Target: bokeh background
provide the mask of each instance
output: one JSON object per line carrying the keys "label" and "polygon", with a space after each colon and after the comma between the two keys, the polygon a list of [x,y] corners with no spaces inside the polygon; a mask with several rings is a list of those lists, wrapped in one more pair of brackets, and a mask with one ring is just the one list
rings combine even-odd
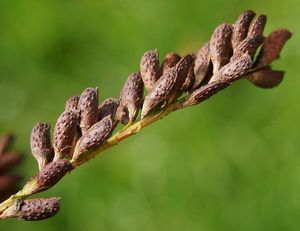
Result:
{"label": "bokeh background", "polygon": [[278,27],[286,27],[295,33],[281,54],[281,59],[274,64],[275,69],[286,70],[285,80],[277,89],[265,90],[257,88],[247,81],[241,81],[197,107],[177,112],[148,128],[75,171],[52,189],[39,195],[44,197],[62,196],[62,207],[60,213],[54,218],[44,221],[31,223],[13,219],[0,222],[0,231],[33,230],[119,230],[126,231],[145,230],[199,230],[203,231],[226,230],[300,230],[300,118],[299,95],[300,88],[299,69],[300,52],[299,43],[300,15],[297,0],[273,1],[252,0],[248,1],[229,0],[199,1],[184,0],[152,1],[124,0],[65,0],[0,0],[0,124],[1,132],[12,132],[18,137],[14,148],[26,153],[26,160],[19,172],[27,179],[37,172],[37,166],[29,151],[29,136],[33,125],[39,121],[47,121],[54,125],[68,97],[79,93],[86,87],[99,85],[101,101],[107,97],[117,97],[122,86],[129,73],[138,69],[140,58],[144,51],[157,48],[162,58],[168,51],[176,51],[182,54],[196,50],[209,39],[214,27],[223,22],[233,22],[242,11],[249,9],[268,15],[267,33]]}

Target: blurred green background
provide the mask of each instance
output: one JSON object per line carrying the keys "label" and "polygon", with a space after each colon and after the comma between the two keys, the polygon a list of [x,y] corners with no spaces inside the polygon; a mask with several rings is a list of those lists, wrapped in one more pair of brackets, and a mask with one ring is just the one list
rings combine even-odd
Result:
{"label": "blurred green background", "polygon": [[196,50],[209,39],[214,28],[222,22],[233,22],[242,11],[249,9],[268,15],[267,33],[278,27],[286,27],[295,33],[281,54],[281,59],[274,64],[275,69],[286,70],[286,75],[282,85],[273,90],[264,90],[255,87],[247,81],[241,81],[197,107],[177,112],[148,128],[75,171],[52,189],[38,196],[62,196],[61,212],[55,217],[45,221],[30,223],[13,219],[0,222],[0,231],[31,230],[120,230],[124,231],[147,230],[199,230],[203,231],[226,230],[300,230],[300,149],[299,64],[300,56],[299,39],[300,19],[298,1],[294,0],[260,1],[217,0],[211,1],[171,0],[167,1],[107,0],[96,1],[90,0],[65,1],[59,0],[0,0],[0,127],[2,132],[14,132],[17,137],[15,148],[26,153],[27,157],[20,171],[26,179],[36,173],[37,166],[29,151],[29,136],[33,125],[39,121],[48,121],[54,125],[68,97],[79,93],[86,87],[99,85],[101,101],[107,97],[117,97],[122,86],[129,73],[138,69],[140,57],[146,50],[158,48],[162,57],[169,51],[176,51],[182,54]]}

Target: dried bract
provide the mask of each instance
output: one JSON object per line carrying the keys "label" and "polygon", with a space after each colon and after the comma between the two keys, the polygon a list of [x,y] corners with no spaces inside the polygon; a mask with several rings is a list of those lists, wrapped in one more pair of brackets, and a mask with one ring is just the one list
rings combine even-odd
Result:
{"label": "dried bract", "polygon": [[206,76],[207,75],[210,63],[210,47],[209,43],[210,42],[206,43],[201,47],[196,56],[195,62],[194,69],[195,80],[192,89],[194,90],[199,87],[202,82]]}
{"label": "dried bract", "polygon": [[94,125],[79,139],[75,148],[74,154],[72,160],[77,160],[83,157],[85,153],[92,151],[96,149],[102,144],[110,137],[113,127],[113,122],[111,116],[107,116],[98,122]]}
{"label": "dried bract", "polygon": [[34,199],[22,200],[20,199],[16,200],[14,204],[7,209],[0,215],[0,219],[13,218],[24,219],[22,220],[29,221],[34,221],[46,219],[51,217],[57,214],[60,208],[60,198],[36,198],[38,199]]}
{"label": "dried bract", "polygon": [[148,51],[144,53],[141,59],[140,64],[140,70],[142,78],[143,81],[145,86],[148,91],[154,86],[155,82],[159,79],[160,75],[159,52],[158,54],[158,51],[156,49],[154,50]]}
{"label": "dried bract", "polygon": [[255,16],[255,12],[249,10],[242,13],[237,20],[234,25],[232,36],[232,45],[234,52],[239,45],[247,36],[248,30],[249,27],[251,22]]}
{"label": "dried bract", "polygon": [[78,108],[80,111],[80,126],[83,134],[94,124],[98,121],[98,88],[88,88],[84,90],[80,96],[78,104]]}
{"label": "dried bract", "polygon": [[216,73],[220,68],[228,63],[232,54],[231,38],[232,34],[233,27],[229,24],[223,23],[216,28],[213,33],[210,42],[210,50],[211,60],[213,64],[213,73]]}
{"label": "dried bract", "polygon": [[135,121],[139,110],[141,108],[143,97],[143,91],[144,85],[141,76],[142,75],[138,72],[134,72],[128,76],[120,95],[120,100],[116,115],[117,118],[124,124]]}
{"label": "dried bract", "polygon": [[165,74],[169,69],[173,67],[179,62],[181,58],[177,53],[171,52],[167,54],[164,59],[161,66],[161,75]]}
{"label": "dried bract", "polygon": [[270,33],[268,37],[265,40],[262,46],[256,65],[257,68],[266,66],[276,59],[277,59],[283,47],[287,40],[291,38],[292,34],[292,33],[285,29],[281,28],[274,31]]}
{"label": "dried bract", "polygon": [[271,88],[275,87],[279,85],[283,79],[284,75],[284,71],[278,71],[267,69],[262,69],[257,71],[256,71],[248,75],[247,78],[250,81],[255,85],[262,88]]}
{"label": "dried bract", "polygon": [[55,154],[55,159],[59,159],[62,158],[66,156],[70,156],[70,152],[72,148],[73,142],[76,136],[78,123],[78,115],[76,112],[72,111],[64,111],[58,119],[55,126],[54,131],[54,139],[53,139]]}
{"label": "dried bract", "polygon": [[39,169],[40,170],[47,164],[52,161],[54,155],[50,136],[50,124],[46,123],[37,123],[33,128],[31,134],[30,143],[32,155],[34,156],[38,163]]}
{"label": "dried bract", "polygon": [[68,161],[63,159],[59,160],[58,160],[51,162],[44,167],[37,177],[37,187],[35,191],[38,192],[42,191],[51,187],[57,183],[64,175],[73,169],[73,168],[72,164]]}
{"label": "dried bract", "polygon": [[250,26],[247,37],[253,37],[257,35],[263,36],[263,33],[267,19],[267,16],[265,15],[261,15],[259,16],[254,20]]}

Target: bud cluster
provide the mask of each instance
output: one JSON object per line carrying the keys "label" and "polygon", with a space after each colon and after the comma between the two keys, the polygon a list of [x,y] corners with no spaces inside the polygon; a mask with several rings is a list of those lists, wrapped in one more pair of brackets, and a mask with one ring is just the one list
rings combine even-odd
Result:
{"label": "bud cluster", "polygon": [[[235,81],[245,77],[255,85],[264,88],[271,88],[277,86],[282,80],[284,72],[272,70],[270,65],[279,55],[286,41],[291,37],[291,33],[285,29],[277,29],[265,38],[263,32],[266,22],[266,15],[261,15],[254,19],[256,14],[252,11],[246,11],[240,15],[234,24],[222,23],[215,29],[209,41],[204,44],[196,54],[187,54],[182,56],[174,52],[168,53],[160,63],[158,49],[145,52],[141,57],[139,70],[129,75],[120,93],[119,99],[108,98],[100,102],[98,88],[87,88],[78,96],[73,96],[67,100],[64,110],[57,120],[54,129],[53,142],[51,142],[50,125],[46,123],[37,123],[32,130],[30,143],[32,154],[37,160],[40,171],[36,177],[36,188],[34,192],[45,190],[53,186],[66,174],[75,167],[71,164],[84,160],[89,154],[94,152],[104,145],[111,136],[118,122],[128,126],[122,129],[124,130],[136,120],[143,121],[161,111],[168,110],[168,106],[180,104],[180,108],[191,106],[202,102],[230,85]],[[16,217],[28,220],[37,220],[53,216],[59,209],[59,199],[34,199],[22,201],[14,207],[10,207],[3,213],[1,217]]]}

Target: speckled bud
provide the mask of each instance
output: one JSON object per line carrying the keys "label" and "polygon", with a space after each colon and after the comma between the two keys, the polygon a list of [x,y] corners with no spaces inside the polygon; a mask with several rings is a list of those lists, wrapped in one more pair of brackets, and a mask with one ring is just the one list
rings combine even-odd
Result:
{"label": "speckled bud", "polygon": [[224,81],[222,82],[215,82],[209,83],[195,90],[183,104],[184,107],[192,106],[193,105],[198,104],[209,98],[220,91],[227,87],[232,83]]}
{"label": "speckled bud", "polygon": [[160,75],[159,52],[158,54],[158,51],[156,49],[154,50],[148,51],[144,53],[141,59],[140,64],[140,72],[145,86],[148,91],[154,86],[155,82],[159,79]]}
{"label": "speckled bud", "polygon": [[74,152],[73,159],[71,160],[76,160],[80,159],[88,152],[92,151],[96,149],[102,144],[110,137],[113,127],[113,122],[111,116],[109,115],[104,118],[91,127],[78,141]]}
{"label": "speckled bud", "polygon": [[57,214],[60,208],[60,198],[37,198],[35,199],[30,199],[24,200],[18,199],[8,208],[0,215],[0,219],[13,218],[24,219],[22,220],[29,221],[34,221],[46,219],[51,217]]}
{"label": "speckled bud", "polygon": [[245,76],[252,66],[252,60],[248,53],[245,53],[245,54],[233,61],[224,66],[211,78],[210,82],[219,81],[233,82],[233,81],[237,80],[242,77]]}
{"label": "speckled bud", "polygon": [[171,52],[167,54],[163,60],[161,67],[161,75],[165,74],[169,69],[173,67],[179,62],[181,58],[177,53]]}
{"label": "speckled bud", "polygon": [[175,67],[168,70],[156,83],[152,90],[148,94],[145,98],[142,109],[141,118],[143,118],[150,113],[159,108],[169,104],[175,100],[179,95],[181,91],[182,86],[187,76],[188,72],[193,64],[195,58],[191,55],[187,55],[180,60]]}
{"label": "speckled bud", "polygon": [[232,32],[233,28],[232,25],[223,23],[216,28],[212,35],[210,42],[210,50],[211,60],[213,64],[213,73],[216,73],[220,68],[228,63],[232,54],[232,49],[231,40]]}
{"label": "speckled bud", "polygon": [[234,25],[232,36],[232,45],[234,52],[239,45],[247,36],[248,30],[251,22],[255,16],[256,15],[254,11],[249,10],[244,12],[238,17],[238,18]]}
{"label": "speckled bud", "polygon": [[239,45],[234,52],[233,56],[231,57],[231,61],[235,60],[240,57],[244,54],[247,53],[249,54],[251,58],[253,58],[259,46],[263,43],[264,39],[264,37],[260,35],[257,35],[253,37],[248,37],[243,40]]}
{"label": "speckled bud", "polygon": [[67,101],[65,105],[65,111],[71,110],[75,111],[79,110],[78,109],[79,96],[71,96]]}
{"label": "speckled bud", "polygon": [[0,161],[0,176],[1,174],[2,173],[8,171],[13,167],[19,163],[23,160],[23,155],[13,152],[6,152],[5,154],[1,156]]}
{"label": "speckled bud", "polygon": [[263,36],[263,32],[265,27],[265,25],[267,21],[267,16],[265,15],[261,15],[259,16],[254,20],[250,26],[249,30],[248,31],[248,35],[246,36],[251,37],[258,35],[259,35]]}
{"label": "speckled bud", "polygon": [[78,108],[80,112],[80,126],[83,134],[94,124],[98,121],[98,88],[88,88],[84,90],[80,96],[78,104]]}
{"label": "speckled bud", "polygon": [[66,156],[70,156],[70,152],[72,148],[73,142],[76,136],[78,123],[78,115],[76,112],[72,111],[64,111],[58,119],[55,126],[54,131],[54,141],[55,159],[59,159],[64,157]]}
{"label": "speckled bud", "polygon": [[50,124],[46,123],[37,123],[33,128],[31,134],[30,143],[32,155],[34,156],[38,163],[39,168],[40,172],[42,168],[50,162],[52,161],[54,154],[53,149],[51,144],[50,131]]}
{"label": "speckled bud", "polygon": [[292,34],[292,33],[285,29],[281,28],[274,31],[270,33],[270,34],[265,40],[260,51],[257,63],[256,62],[256,67],[262,67],[266,66],[270,64],[276,59],[277,59],[283,47],[287,40],[291,38]]}
{"label": "speckled bud", "polygon": [[115,116],[116,111],[119,104],[119,101],[117,99],[113,98],[106,98],[98,107],[98,121],[102,120],[105,117],[109,115],[112,117],[110,118],[114,118]]}
{"label": "speckled bud", "polygon": [[13,142],[14,138],[14,136],[12,135],[2,135],[4,136],[0,136],[0,155],[1,157],[2,153],[6,151],[11,143]]}
{"label": "speckled bud", "polygon": [[135,121],[139,110],[141,108],[143,97],[143,91],[144,86],[143,81],[139,72],[135,72],[131,74],[130,74],[127,79],[122,90],[121,89],[120,100],[119,105],[116,113],[116,117],[124,124]]}
{"label": "speckled bud", "polygon": [[187,76],[183,85],[182,86],[181,90],[183,91],[187,91],[191,89],[193,85],[195,80],[194,69],[194,62],[191,66],[189,71],[188,72]]}
{"label": "speckled bud", "polygon": [[279,85],[283,79],[285,73],[283,72],[285,71],[278,71],[267,69],[262,69],[248,75],[246,78],[250,81],[256,86],[263,88],[271,88],[275,87]]}
{"label": "speckled bud", "polygon": [[210,42],[206,43],[201,47],[196,56],[195,62],[194,69],[195,80],[192,88],[193,90],[199,87],[202,82],[206,76],[207,75],[210,63],[210,51],[209,47],[210,47],[209,43]]}
{"label": "speckled bud", "polygon": [[51,162],[44,167],[37,177],[37,187],[36,192],[39,192],[47,189],[51,187],[57,183],[61,178],[65,176],[65,174],[72,170],[73,168],[72,164],[68,161],[63,159],[59,160],[58,160]]}

